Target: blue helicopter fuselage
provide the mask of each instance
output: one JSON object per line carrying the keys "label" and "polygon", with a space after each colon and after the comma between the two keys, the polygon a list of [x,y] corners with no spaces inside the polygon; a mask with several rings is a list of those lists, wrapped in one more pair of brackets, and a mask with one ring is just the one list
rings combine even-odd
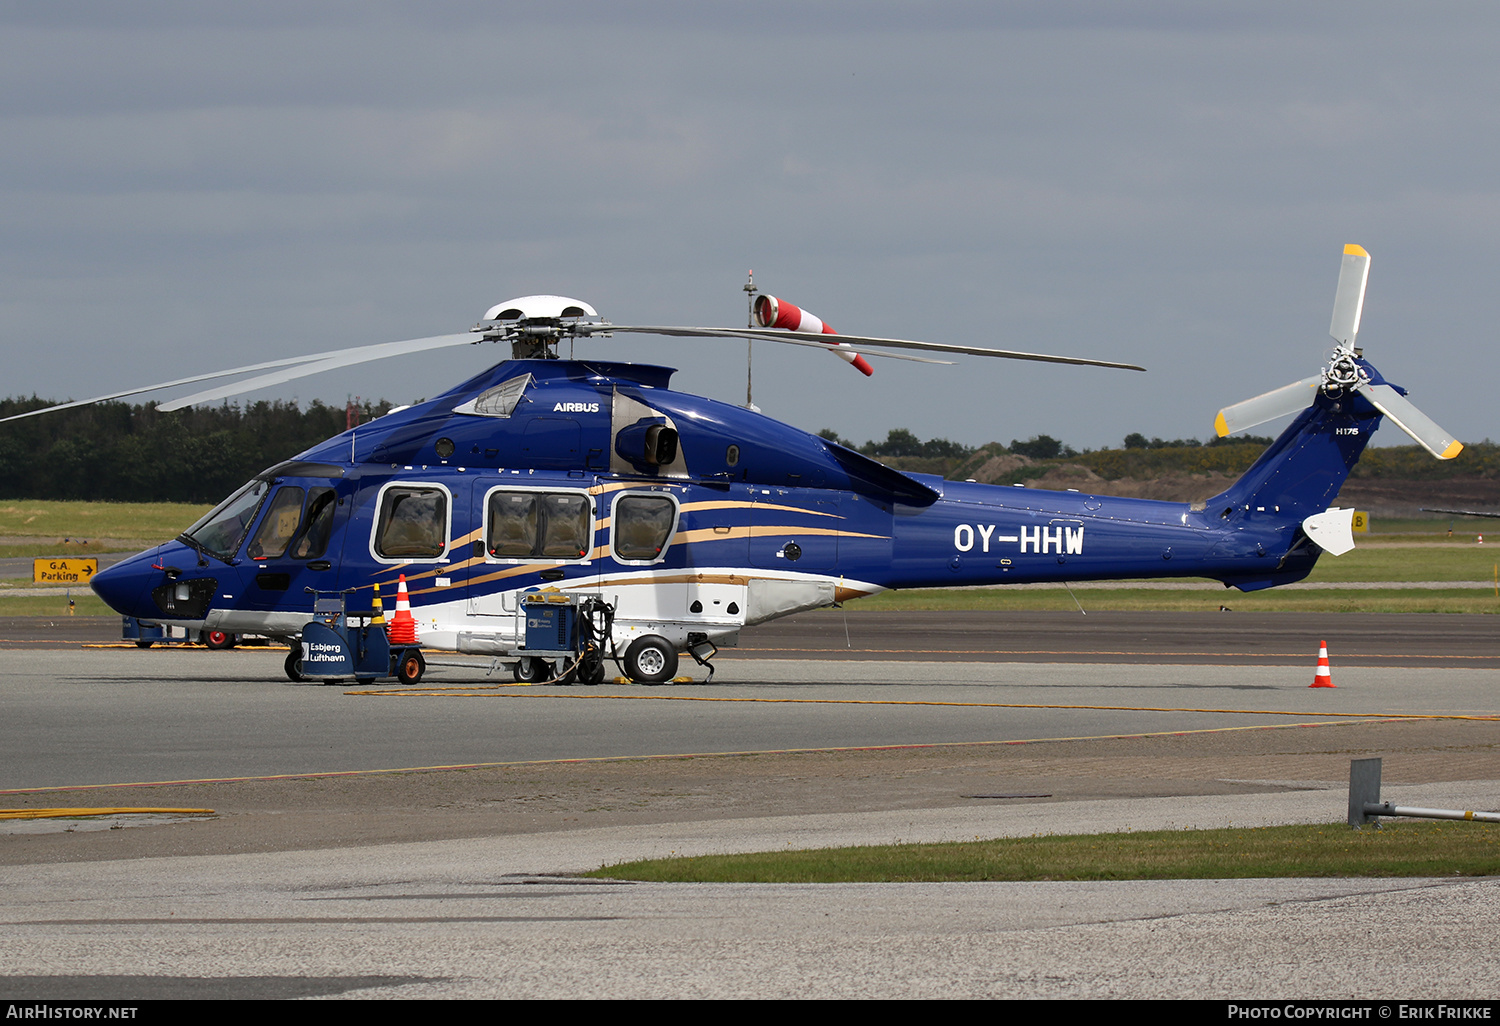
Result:
{"label": "blue helicopter fuselage", "polygon": [[388,603],[404,575],[424,646],[514,656],[523,642],[517,596],[540,589],[597,595],[613,605],[618,644],[649,633],[684,648],[699,638],[727,644],[747,625],[888,589],[1170,577],[1207,577],[1250,591],[1304,578],[1321,552],[1302,529],[1304,519],[1326,510],[1381,418],[1359,395],[1333,400],[1321,393],[1236,484],[1205,502],[1189,504],[951,481],[895,471],[867,457],[744,408],[670,390],[669,368],[588,361],[509,360],[435,398],[343,433],[262,474],[180,537],[96,575],[92,587],[121,614],[196,628],[296,637],[313,612],[313,591],[352,591],[351,608],[368,605],[377,584]]}

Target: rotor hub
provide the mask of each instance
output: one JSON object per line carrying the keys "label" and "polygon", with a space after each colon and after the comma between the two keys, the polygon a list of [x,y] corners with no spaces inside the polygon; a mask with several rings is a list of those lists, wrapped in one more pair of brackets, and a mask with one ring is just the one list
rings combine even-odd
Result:
{"label": "rotor hub", "polygon": [[567,297],[551,295],[537,295],[517,298],[491,307],[471,331],[480,334],[482,341],[511,342],[513,359],[558,359],[554,346],[562,339],[588,336],[601,323],[595,309],[587,303]]}
{"label": "rotor hub", "polygon": [[1340,347],[1334,350],[1334,354],[1327,367],[1322,372],[1323,382],[1322,387],[1325,392],[1331,393],[1356,388],[1362,383],[1368,380],[1368,375],[1359,365],[1353,350]]}

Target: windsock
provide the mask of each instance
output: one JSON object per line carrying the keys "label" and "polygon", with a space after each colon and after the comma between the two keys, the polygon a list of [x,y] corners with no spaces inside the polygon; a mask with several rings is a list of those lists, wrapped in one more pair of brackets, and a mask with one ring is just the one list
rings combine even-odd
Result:
{"label": "windsock", "polygon": [[[836,331],[817,317],[784,300],[768,295],[761,295],[755,300],[754,307],[755,320],[760,327],[775,328],[801,332],[836,336]],[[828,344],[835,354],[858,369],[862,374],[869,376],[873,374],[873,369],[864,358],[844,343],[830,340]]]}
{"label": "windsock", "polygon": [[402,645],[414,645],[418,643],[416,623],[411,612],[407,587],[404,574],[399,577],[395,612],[386,628],[389,641],[393,644]]}

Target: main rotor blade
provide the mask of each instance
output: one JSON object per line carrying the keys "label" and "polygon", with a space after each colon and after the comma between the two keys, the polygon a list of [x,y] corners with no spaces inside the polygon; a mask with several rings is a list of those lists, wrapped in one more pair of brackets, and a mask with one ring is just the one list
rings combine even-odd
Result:
{"label": "main rotor blade", "polygon": [[1357,389],[1389,419],[1437,458],[1444,460],[1454,458],[1463,448],[1463,444],[1452,437],[1391,386],[1386,384],[1361,384]]}
{"label": "main rotor blade", "polygon": [[1219,437],[1226,437],[1232,433],[1250,428],[1282,416],[1300,412],[1311,403],[1322,380],[1321,375],[1316,375],[1224,408],[1216,415],[1215,428]]}
{"label": "main rotor blade", "polygon": [[318,353],[221,371],[207,373],[112,393],[83,400],[70,401],[0,419],[0,423],[21,419],[61,410],[100,403],[156,390],[199,382],[265,368],[304,363],[317,357]]}
{"label": "main rotor blade", "polygon": [[474,333],[465,333],[377,344],[316,355],[296,366],[210,389],[160,404],[157,408],[164,413],[270,386],[325,371],[370,361],[463,344],[475,344],[478,340]]}
{"label": "main rotor blade", "polygon": [[[448,345],[478,342],[476,336],[470,333],[379,344],[348,349],[305,354],[156,383],[85,399],[58,404],[0,419],[0,424],[62,410],[101,403],[153,391],[272,368],[294,368],[288,377],[278,377],[278,382],[340,366],[435,348],[441,345],[418,345],[418,343],[438,343]],[[191,397],[191,401],[177,400],[157,408],[167,412],[210,399],[224,397],[253,389],[260,385],[241,382],[221,391],[217,389]],[[373,355],[337,363],[331,361],[345,355],[380,350]]]}
{"label": "main rotor blade", "polygon": [[[697,327],[600,325],[597,330],[601,332],[630,332],[692,337],[752,338],[796,344],[810,344],[827,349],[830,336],[860,347],[877,346],[1035,361],[1145,371],[1144,367],[1126,363],[939,343],[840,334],[836,336],[771,329],[739,328],[732,329]],[[861,348],[868,355],[883,355]]]}
{"label": "main rotor blade", "polygon": [[1445,509],[1429,508],[1423,507],[1421,511],[1488,518],[1500,518],[1500,512]]}
{"label": "main rotor blade", "polygon": [[[934,365],[942,365],[953,366],[955,361],[916,356],[908,353],[883,352],[867,349],[855,349],[850,347],[825,344],[820,347],[837,355],[840,351],[853,354],[881,358],[888,358]],[[798,342],[797,344],[811,346],[817,345],[817,343]]]}
{"label": "main rotor blade", "polygon": [[1352,347],[1359,329],[1370,264],[1370,255],[1361,247],[1354,244],[1347,244],[1344,249],[1330,328],[1330,333],[1337,342]]}

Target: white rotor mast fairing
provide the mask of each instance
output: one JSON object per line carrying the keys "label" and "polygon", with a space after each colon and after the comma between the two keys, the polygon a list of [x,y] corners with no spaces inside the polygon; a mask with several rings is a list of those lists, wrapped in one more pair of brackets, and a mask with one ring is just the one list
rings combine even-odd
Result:
{"label": "white rotor mast fairing", "polygon": [[491,306],[483,321],[465,333],[390,342],[295,356],[161,382],[0,418],[0,424],[50,412],[111,401],[149,392],[244,374],[255,375],[161,403],[157,408],[165,413],[357,364],[443,348],[487,342],[511,342],[513,359],[556,359],[553,347],[564,338],[610,337],[614,332],[645,333],[679,337],[756,338],[829,350],[869,374],[862,354],[938,365],[952,362],[903,352],[879,352],[885,348],[1139,370],[1145,368],[1125,363],[910,340],[841,335],[793,305],[768,296],[770,324],[789,323],[794,310],[800,331],[781,327],[735,328],[613,325],[601,319],[592,305],[568,297],[536,294]]}
{"label": "white rotor mast fairing", "polygon": [[1363,248],[1351,243],[1344,248],[1330,328],[1335,344],[1329,363],[1316,375],[1222,409],[1216,417],[1215,428],[1221,438],[1280,417],[1299,413],[1311,403],[1319,391],[1332,396],[1350,390],[1361,395],[1393,423],[1439,459],[1452,459],[1464,446],[1435,423],[1390,384],[1372,381],[1356,341],[1361,320],[1371,258]]}

